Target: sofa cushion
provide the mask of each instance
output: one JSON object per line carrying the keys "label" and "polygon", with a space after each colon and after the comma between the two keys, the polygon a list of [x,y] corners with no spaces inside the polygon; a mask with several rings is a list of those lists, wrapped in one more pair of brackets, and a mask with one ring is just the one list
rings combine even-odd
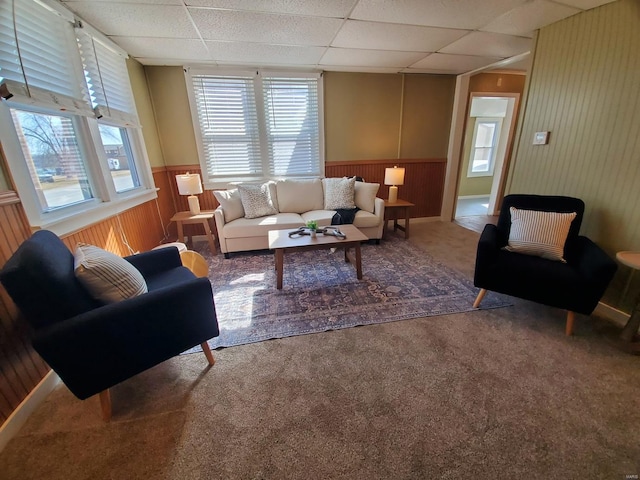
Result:
{"label": "sofa cushion", "polygon": [[245,218],[251,219],[261,217],[278,213],[271,198],[270,189],[268,183],[265,183],[260,185],[254,184],[242,184],[238,185],[238,188],[245,213]]}
{"label": "sofa cushion", "polygon": [[551,260],[565,262],[563,257],[564,247],[571,224],[576,216],[576,212],[564,213],[518,209],[510,206],[511,220],[511,226],[506,250],[523,254],[537,256]]}
{"label": "sofa cushion", "polygon": [[355,208],[355,177],[349,178],[343,177],[345,178],[324,178],[322,181],[324,193],[324,210],[351,209]]}
{"label": "sofa cushion", "polygon": [[291,229],[297,228],[305,223],[300,215],[295,213],[281,213],[277,214],[253,219],[243,218],[238,219],[224,225],[223,232],[225,238],[241,238],[267,236],[269,230],[292,228]]}
{"label": "sofa cushion", "polygon": [[229,222],[245,216],[245,212],[242,203],[239,190],[237,189],[213,191],[213,194],[223,210],[225,222]]}
{"label": "sofa cushion", "polygon": [[360,209],[372,213],[375,211],[375,199],[380,186],[378,183],[370,183],[355,181],[355,205]]}
{"label": "sofa cushion", "polygon": [[332,210],[314,210],[301,214],[302,218],[305,223],[309,221],[316,221],[320,227],[328,226],[331,225],[332,219],[336,212]]}
{"label": "sofa cushion", "polygon": [[141,273],[130,263],[121,257],[95,246],[79,243],[76,248],[74,255],[74,268],[76,276],[93,297],[106,303],[112,303],[139,295],[147,292],[147,285]]}
{"label": "sofa cushion", "polygon": [[321,179],[301,180],[281,180],[277,181],[276,186],[277,195],[279,210],[282,213],[302,213],[314,210],[323,210],[324,195]]}

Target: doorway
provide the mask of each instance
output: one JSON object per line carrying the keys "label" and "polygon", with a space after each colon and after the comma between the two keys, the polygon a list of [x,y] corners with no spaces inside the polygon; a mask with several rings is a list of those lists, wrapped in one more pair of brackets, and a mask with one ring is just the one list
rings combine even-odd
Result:
{"label": "doorway", "polygon": [[461,150],[457,182],[456,203],[454,218],[478,216],[483,217],[497,215],[500,207],[499,202],[503,195],[514,131],[519,94],[484,92],[471,92],[469,99],[463,135],[463,144]]}

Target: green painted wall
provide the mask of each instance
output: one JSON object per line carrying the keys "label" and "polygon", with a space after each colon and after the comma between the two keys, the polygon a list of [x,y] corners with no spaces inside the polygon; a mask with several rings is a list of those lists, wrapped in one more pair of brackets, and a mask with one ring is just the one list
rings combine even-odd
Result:
{"label": "green painted wall", "polygon": [[[506,190],[511,193],[559,194],[580,197],[586,202],[586,212],[581,232],[594,240],[612,255],[621,250],[640,250],[640,206],[638,198],[640,179],[640,3],[634,0],[621,0],[574,16],[540,30],[534,58],[526,107]],[[536,131],[551,131],[549,145],[534,146],[531,141]],[[617,284],[624,283],[630,270],[622,267],[616,279]]]}

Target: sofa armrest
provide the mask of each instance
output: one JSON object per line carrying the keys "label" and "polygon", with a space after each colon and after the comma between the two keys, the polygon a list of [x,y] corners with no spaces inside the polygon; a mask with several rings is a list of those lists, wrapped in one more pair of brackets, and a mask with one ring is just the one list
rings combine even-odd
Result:
{"label": "sofa armrest", "polygon": [[607,253],[591,240],[584,236],[577,236],[566,246],[565,253],[567,263],[578,270],[582,276],[597,284],[604,284],[603,291],[612,279],[617,269],[617,264]]}
{"label": "sofa armrest", "polygon": [[479,240],[477,248],[476,265],[476,270],[478,265],[479,264],[492,263],[497,259],[498,253],[501,247],[499,240],[499,235],[497,227],[491,224],[487,224],[484,228]]}
{"label": "sofa armrest", "polygon": [[223,233],[223,230],[225,225],[225,221],[224,212],[221,206],[218,206],[214,212],[215,224],[216,224],[217,236],[220,245],[221,253],[227,253],[228,249],[226,245],[226,239]]}
{"label": "sofa armrest", "polygon": [[124,257],[126,260],[138,269],[145,278],[146,278],[182,265],[178,249],[175,247],[168,247]]}
{"label": "sofa armrest", "polygon": [[384,214],[385,208],[384,200],[378,197],[376,197],[374,203],[374,215],[375,215],[379,217],[381,222],[383,222],[384,218]]}
{"label": "sofa armrest", "polygon": [[86,398],[120,382],[219,334],[211,286],[208,278],[195,278],[184,283],[160,289],[123,301],[106,305],[53,325],[36,331],[33,338],[34,348],[62,379],[72,392],[80,398]]}

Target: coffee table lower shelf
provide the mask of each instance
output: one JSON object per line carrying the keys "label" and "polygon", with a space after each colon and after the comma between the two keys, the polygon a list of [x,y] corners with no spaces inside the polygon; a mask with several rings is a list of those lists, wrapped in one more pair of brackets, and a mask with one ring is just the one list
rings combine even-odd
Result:
{"label": "coffee table lower shelf", "polygon": [[[275,250],[275,265],[277,281],[276,284],[277,289],[283,289],[284,253],[289,252],[326,249],[335,248],[344,249],[344,260],[354,265],[358,280],[362,279],[361,242],[369,240],[366,236],[355,227],[351,225],[342,225],[338,228],[347,235],[345,239],[340,239],[336,237],[320,235],[314,238],[307,236],[292,238],[288,235],[291,229],[281,230],[272,230],[268,232],[269,238],[269,248]],[[350,251],[353,248],[355,255]]]}

